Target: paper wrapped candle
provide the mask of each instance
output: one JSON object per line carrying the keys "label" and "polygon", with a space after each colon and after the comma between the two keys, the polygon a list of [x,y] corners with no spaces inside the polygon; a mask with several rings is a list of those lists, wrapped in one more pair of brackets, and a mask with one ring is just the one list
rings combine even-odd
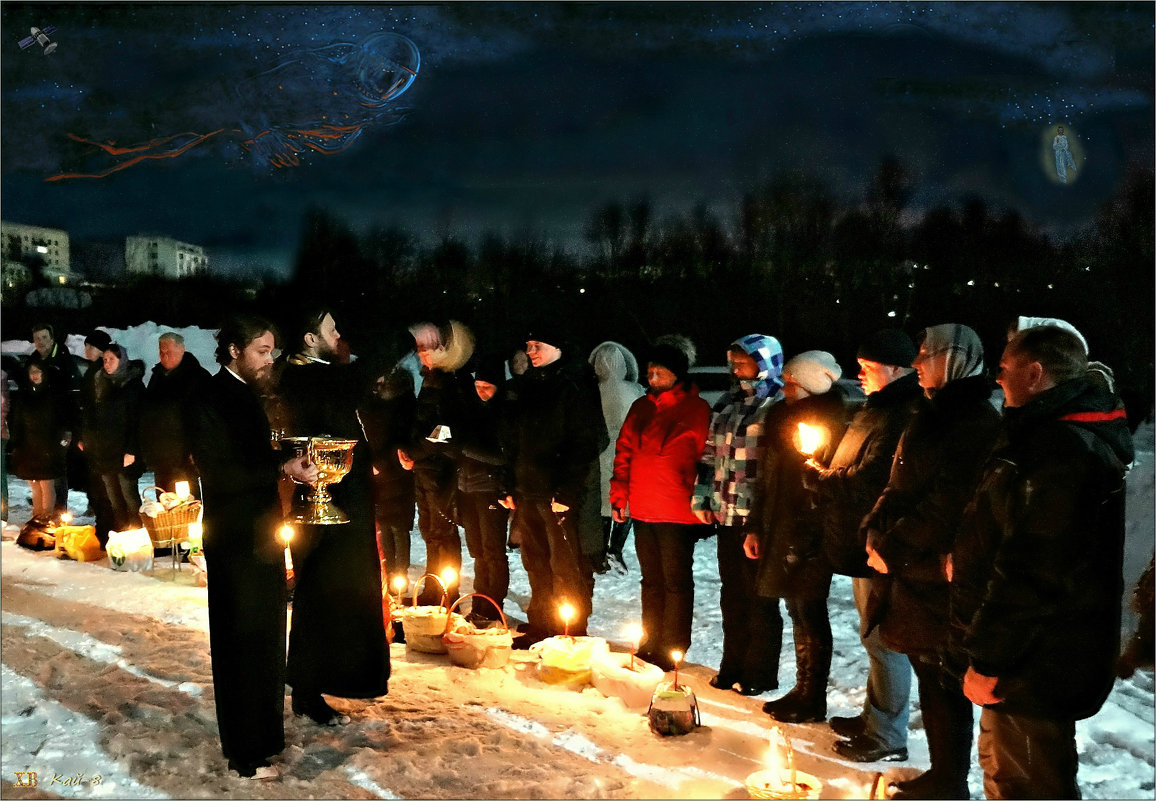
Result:
{"label": "paper wrapped candle", "polygon": [[608,643],[604,638],[584,636],[575,637],[567,636],[552,636],[532,645],[529,650],[539,655],[538,678],[546,683],[579,686],[590,683],[592,662],[595,656],[608,653]]}
{"label": "paper wrapped candle", "polygon": [[651,699],[657,686],[665,677],[661,668],[627,653],[610,651],[593,655],[591,662],[591,684],[606,696],[620,698],[627,707],[646,708]]}
{"label": "paper wrapped candle", "polygon": [[679,686],[672,682],[663,682],[658,685],[653,694],[647,714],[649,727],[660,736],[681,735],[688,733],[701,724],[697,702],[692,690],[686,686]]}
{"label": "paper wrapped candle", "polygon": [[751,798],[764,799],[818,799],[822,790],[822,782],[817,777],[796,769],[794,762],[794,754],[789,737],[780,727],[775,726],[772,730],[767,758],[768,768],[751,774],[746,781],[747,790]]}

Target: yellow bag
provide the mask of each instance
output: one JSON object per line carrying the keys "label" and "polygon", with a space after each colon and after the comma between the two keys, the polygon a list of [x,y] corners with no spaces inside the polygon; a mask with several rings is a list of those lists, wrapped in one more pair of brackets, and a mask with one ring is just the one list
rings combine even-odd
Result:
{"label": "yellow bag", "polygon": [[96,536],[95,526],[58,526],[55,530],[55,547],[57,558],[70,558],[80,562],[96,561],[104,557],[105,553]]}

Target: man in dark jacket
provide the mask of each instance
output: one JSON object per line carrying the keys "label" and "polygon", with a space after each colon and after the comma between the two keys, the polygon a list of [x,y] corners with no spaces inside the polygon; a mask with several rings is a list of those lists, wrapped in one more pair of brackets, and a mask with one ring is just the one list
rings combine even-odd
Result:
{"label": "man in dark jacket", "polygon": [[[851,576],[855,603],[862,621],[871,585],[871,572],[866,563],[865,542],[860,536],[860,524],[886,486],[898,441],[922,394],[912,364],[917,351],[912,339],[900,329],[883,329],[867,338],[858,350],[859,382],[868,399],[854,416],[827,469],[815,469],[807,480],[815,495],[815,504],[823,515],[824,551],[836,573]],[[907,656],[886,648],[877,629],[861,639],[870,661],[862,714],[852,717],[832,717],[829,722],[832,729],[849,740],[836,742],[833,749],[841,756],[854,761],[906,760],[911,668]]]}
{"label": "man in dark jacket", "polygon": [[223,368],[206,383],[205,391],[189,411],[194,459],[202,476],[204,497],[204,552],[212,578],[208,586],[209,633],[217,723],[223,752],[231,769],[248,778],[273,779],[278,773],[268,762],[284,748],[284,710],[286,583],[283,549],[275,537],[281,514],[277,485],[280,474],[305,482],[316,480],[318,470],[305,459],[291,459],[283,464],[270,439],[270,427],[258,395],[270,374],[275,337],[267,320],[239,315],[225,322],[219,333],[216,357]]}
{"label": "man in dark jacket", "polygon": [[140,424],[140,446],[145,463],[154,473],[154,483],[166,491],[173,491],[176,481],[188,481],[194,495],[199,496],[183,412],[203,390],[209,374],[193,354],[187,352],[182,335],[170,332],[161,335],[158,341],[159,363],[154,367],[142,400]]}
{"label": "man in dark jacket", "polygon": [[[81,379],[78,400],[79,412],[78,421],[83,420],[91,411],[95,403],[97,377],[103,369],[103,351],[112,341],[108,333],[100,329],[94,329],[85,339],[85,349],[84,358],[90,364]],[[103,547],[106,542],[109,531],[115,529],[115,520],[111,501],[100,477],[99,471],[78,447],[76,451],[83,461],[87,475],[86,490],[89,503],[89,508],[95,519],[96,534]]]}
{"label": "man in dark jacket", "polygon": [[526,348],[532,367],[524,376],[507,441],[507,458],[513,470],[505,505],[514,510],[512,526],[531,585],[531,599],[527,610],[528,626],[515,645],[521,648],[567,629],[559,610],[567,603],[574,609],[568,629],[572,635],[585,635],[594,586],[591,556],[601,548],[598,485],[598,455],[609,444],[595,376],[586,361],[563,355],[571,350],[560,331],[543,324],[529,331]]}
{"label": "man in dark jacket", "polygon": [[[73,430],[71,424],[75,422],[76,406],[72,391],[79,388],[80,374],[74,358],[66,347],[57,343],[53,326],[47,323],[35,323],[30,331],[34,349],[28,358],[27,364],[39,364],[50,377],[49,385],[58,398],[69,419],[70,427],[64,438],[70,445],[73,438]],[[58,515],[68,510],[68,480],[66,475],[55,479],[54,486],[56,499],[54,513]]]}
{"label": "man in dark jacket", "polygon": [[1005,421],[972,502],[968,506],[952,554],[952,651],[961,658],[964,694],[974,703],[983,707],[978,748],[987,798],[1078,798],[1075,721],[1097,713],[1112,687],[1120,637],[1125,488],[1124,475],[1134,453],[1124,411],[1113,396],[1086,381],[1087,358],[1076,336],[1054,325],[1021,330],[1008,344],[1001,360],[999,382],[1005,393]]}
{"label": "man in dark jacket", "polygon": [[290,433],[300,436],[333,436],[356,441],[349,473],[327,489],[336,505],[350,518],[347,523],[335,525],[299,525],[290,544],[296,580],[286,679],[292,687],[292,710],[325,726],[349,722],[349,718],[334,710],[322,697],[323,693],[346,698],[373,698],[387,694],[390,663],[382,606],[381,570],[376,541],[371,474],[371,454],[358,418],[356,406],[368,390],[375,373],[367,358],[351,363],[337,362],[341,336],[330,311],[323,308],[308,310],[300,316],[291,346],[295,351],[281,372],[279,394],[287,412]]}

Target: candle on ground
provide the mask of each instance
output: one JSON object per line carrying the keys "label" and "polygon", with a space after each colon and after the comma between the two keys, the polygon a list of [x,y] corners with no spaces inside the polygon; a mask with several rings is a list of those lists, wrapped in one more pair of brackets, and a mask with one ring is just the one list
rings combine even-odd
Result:
{"label": "candle on ground", "polygon": [[574,613],[574,608],[568,602],[561,605],[559,612],[564,624],[564,636],[569,636],[568,631],[569,623]]}
{"label": "candle on ground", "polygon": [[627,626],[626,634],[631,643],[631,654],[630,669],[634,670],[634,657],[638,650],[643,633],[643,630],[640,624],[631,624]]}
{"label": "candle on ground", "polygon": [[679,689],[678,678],[678,673],[679,665],[683,657],[683,653],[676,650],[671,652],[671,657],[674,664],[674,676],[673,689]]}

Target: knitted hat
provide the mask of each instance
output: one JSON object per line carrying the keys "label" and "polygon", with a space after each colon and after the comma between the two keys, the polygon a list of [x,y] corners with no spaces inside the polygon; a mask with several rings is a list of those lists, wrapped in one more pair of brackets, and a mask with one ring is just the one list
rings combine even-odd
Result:
{"label": "knitted hat", "polygon": [[823,394],[830,390],[834,382],[841,377],[842,371],[834,357],[828,352],[813,350],[796,355],[784,365],[782,373],[784,379],[798,384],[809,393],[813,395]]}
{"label": "knitted hat", "polygon": [[566,326],[558,316],[551,317],[543,316],[530,325],[525,335],[525,341],[535,341],[545,343],[562,350],[570,343],[570,336]]}
{"label": "knitted hat", "polygon": [[685,380],[689,369],[689,360],[687,354],[681,349],[671,344],[656,344],[648,353],[646,359],[648,364],[654,364],[662,366],[674,373],[679,381]]}
{"label": "knitted hat", "polygon": [[85,346],[90,345],[103,352],[112,341],[110,335],[105,331],[98,329],[94,329],[84,340]]}
{"label": "knitted hat", "polygon": [[486,382],[500,387],[506,380],[505,367],[504,361],[499,357],[484,355],[477,358],[474,380]]}
{"label": "knitted hat", "polygon": [[869,336],[860,346],[857,354],[857,358],[885,365],[904,367],[911,367],[918,351],[911,337],[905,332],[899,329],[882,329]]}

